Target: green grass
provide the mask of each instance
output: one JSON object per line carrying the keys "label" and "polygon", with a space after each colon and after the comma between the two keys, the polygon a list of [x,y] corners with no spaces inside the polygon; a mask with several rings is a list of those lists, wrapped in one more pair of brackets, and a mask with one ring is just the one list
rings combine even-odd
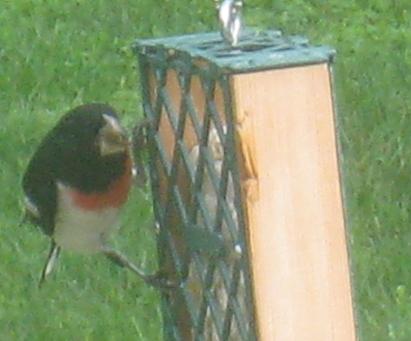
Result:
{"label": "green grass", "polygon": [[[119,340],[126,339],[159,340],[161,336],[161,319],[158,294],[130,274],[112,266],[99,256],[85,257],[64,253],[57,271],[41,292],[37,288],[37,281],[48,247],[46,238],[30,225],[17,226],[21,215],[21,198],[20,181],[23,170],[40,139],[64,112],[75,105],[91,101],[109,102],[118,109],[128,127],[142,115],[138,88],[138,77],[130,47],[135,38],[187,33],[215,29],[212,1],[114,1],[5,0],[0,7],[0,234],[0,340]],[[265,28],[280,28],[288,34],[304,34],[316,43],[328,44],[337,48],[338,53],[335,74],[344,158],[344,168],[358,320],[363,340],[411,340],[411,267],[410,192],[411,125],[410,119],[411,95],[411,6],[408,0],[374,1],[357,0],[339,1],[300,0],[289,2],[250,0],[247,4],[245,16],[247,25]],[[122,232],[114,239],[115,244],[143,266],[152,269],[156,267],[150,200],[146,191],[136,190],[125,211]]]}

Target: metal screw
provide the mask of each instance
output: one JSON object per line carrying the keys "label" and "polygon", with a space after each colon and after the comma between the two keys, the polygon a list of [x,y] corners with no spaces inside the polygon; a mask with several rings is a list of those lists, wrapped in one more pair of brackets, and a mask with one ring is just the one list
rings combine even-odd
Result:
{"label": "metal screw", "polygon": [[241,12],[243,5],[243,0],[224,0],[221,4],[217,5],[219,19],[221,28],[221,33],[225,41],[232,46],[236,46],[238,42],[240,36],[241,26]]}

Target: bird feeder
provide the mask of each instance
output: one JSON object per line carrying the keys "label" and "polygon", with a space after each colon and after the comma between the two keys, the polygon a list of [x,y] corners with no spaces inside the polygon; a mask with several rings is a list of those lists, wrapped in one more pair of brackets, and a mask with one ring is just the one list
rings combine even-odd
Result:
{"label": "bird feeder", "polygon": [[234,47],[222,41],[219,32],[138,41],[135,50],[139,60],[144,111],[151,123],[147,131],[154,211],[158,229],[158,250],[161,269],[180,284],[177,289],[162,292],[165,340],[339,340],[343,341],[356,340],[341,183],[332,80],[333,48],[312,45],[301,36],[284,37],[279,31],[250,31],[245,32]]}

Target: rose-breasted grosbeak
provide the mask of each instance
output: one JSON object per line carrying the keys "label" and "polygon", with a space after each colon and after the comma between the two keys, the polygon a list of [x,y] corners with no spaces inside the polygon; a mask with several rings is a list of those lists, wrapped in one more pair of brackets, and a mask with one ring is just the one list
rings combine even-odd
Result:
{"label": "rose-breasted grosbeak", "polygon": [[157,275],[147,275],[121,254],[108,246],[106,242],[109,236],[116,228],[120,208],[126,202],[132,182],[133,166],[130,143],[113,108],[107,105],[94,103],[80,106],[68,112],[46,136],[31,159],[23,179],[23,189],[25,194],[26,216],[51,238],[51,248],[40,278],[40,286],[51,271],[59,255],[60,248],[85,253],[102,253],[117,264],[128,268],[140,276],[147,282],[154,285],[161,285],[161,278]]}

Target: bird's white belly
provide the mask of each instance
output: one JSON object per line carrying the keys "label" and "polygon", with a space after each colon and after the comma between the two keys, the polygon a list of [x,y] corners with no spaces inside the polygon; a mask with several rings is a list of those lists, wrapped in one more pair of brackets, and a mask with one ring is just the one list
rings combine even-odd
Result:
{"label": "bird's white belly", "polygon": [[63,249],[84,253],[95,253],[101,251],[110,234],[118,228],[118,208],[106,208],[95,211],[82,209],[74,205],[72,199],[64,185],[59,184],[58,189],[58,205],[55,223],[55,228],[53,236],[56,243]]}

